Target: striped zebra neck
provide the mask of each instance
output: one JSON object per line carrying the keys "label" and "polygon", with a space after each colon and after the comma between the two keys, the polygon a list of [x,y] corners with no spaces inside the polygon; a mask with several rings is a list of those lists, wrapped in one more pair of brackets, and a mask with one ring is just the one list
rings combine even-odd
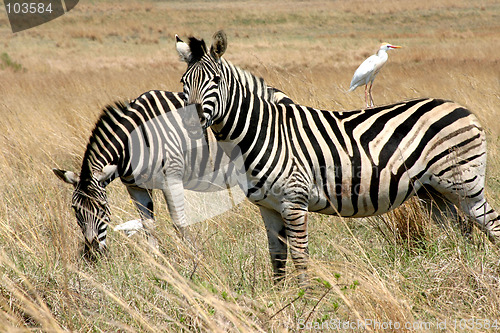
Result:
{"label": "striped zebra neck", "polygon": [[[112,164],[118,164],[122,156],[113,148],[116,144],[117,137],[123,137],[123,131],[118,125],[126,110],[129,104],[117,103],[114,106],[108,105],[103,111],[92,132],[84,155],[80,177],[83,183],[82,185],[92,183],[93,175],[107,165]],[[104,185],[106,185],[114,179],[110,178]]]}
{"label": "striped zebra neck", "polygon": [[300,280],[304,281],[309,256],[308,245],[308,211],[348,217],[364,217],[382,214],[397,208],[411,197],[417,195],[433,216],[442,221],[448,221],[448,212],[454,214],[459,209],[485,231],[489,238],[496,242],[500,241],[500,216],[485,199],[486,135],[477,118],[466,108],[456,103],[439,99],[417,99],[361,110],[334,112],[321,110],[295,104],[277,104],[261,97],[257,91],[264,83],[251,74],[234,67],[222,59],[227,47],[227,38],[222,30],[214,34],[209,54],[203,40],[185,45],[178,40],[177,49],[180,56],[190,60],[181,81],[188,100],[192,103],[199,103],[203,112],[198,112],[202,124],[216,129],[225,146],[241,153],[245,178],[242,185],[248,199],[259,206],[266,228],[275,279],[282,280],[285,276],[287,254],[289,249]]}
{"label": "striped zebra neck", "polygon": [[[148,135],[142,136],[149,132],[148,128],[155,125],[161,118],[165,121],[165,115],[184,107],[184,94],[165,91],[153,90],[143,94],[128,104],[118,103],[112,106],[108,106],[104,109],[91,134],[83,160],[80,177],[84,183],[89,183],[97,174],[102,173],[104,167],[112,165],[117,166],[116,172],[100,184],[106,187],[115,177],[120,176],[124,181],[133,182],[133,170],[136,166],[131,159],[132,145],[144,144],[155,152],[151,151],[158,159],[162,158],[161,154],[163,147],[157,147],[157,143],[149,142],[154,139]],[[171,130],[175,130],[174,126]]]}
{"label": "striped zebra neck", "polygon": [[243,92],[247,95],[250,94],[257,96],[263,100],[271,102],[276,102],[275,94],[274,93],[279,90],[274,88],[267,85],[263,78],[255,76],[255,75],[248,71],[240,68],[234,65],[230,62],[222,58],[222,71],[225,73],[226,77],[231,77],[236,82],[240,84]]}
{"label": "striped zebra neck", "polygon": [[220,119],[215,125],[211,127],[217,135],[218,140],[224,141],[229,138],[234,139],[234,135],[233,120],[243,116],[240,113],[242,105],[252,106],[257,99],[262,102],[259,104],[274,104],[278,103],[289,104],[294,103],[291,99],[280,91],[268,85],[263,78],[256,76],[250,72],[234,65],[228,61],[222,58],[221,63],[221,71],[226,78],[226,82],[232,82],[229,86],[229,92],[227,96],[228,100],[226,101],[227,109],[223,110]]}

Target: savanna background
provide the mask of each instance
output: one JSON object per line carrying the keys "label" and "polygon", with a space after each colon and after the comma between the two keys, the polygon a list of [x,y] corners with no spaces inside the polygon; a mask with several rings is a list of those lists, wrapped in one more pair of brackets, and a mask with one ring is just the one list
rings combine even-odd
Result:
{"label": "savanna background", "polygon": [[[227,32],[229,44],[225,57],[236,64],[259,75],[301,104],[340,111],[364,106],[363,88],[346,93],[355,68],[384,41],[404,46],[389,53],[389,60],[376,81],[373,89],[376,105],[418,97],[438,97],[457,101],[472,110],[483,124],[488,140],[487,193],[492,204],[500,210],[500,3],[495,0],[452,0],[229,1],[115,1],[93,0],[80,2],[71,12],[49,23],[13,35],[3,5],[0,9],[0,331],[156,332],[161,331],[231,331],[296,332],[302,328],[327,327],[337,331],[333,321],[393,323],[392,328],[370,325],[366,331],[442,331],[479,332],[500,330],[500,257],[500,253],[476,228],[471,238],[463,237],[454,221],[440,225],[431,221],[415,199],[399,210],[377,218],[345,219],[313,214],[310,219],[311,288],[304,292],[298,286],[291,263],[285,285],[274,286],[264,227],[256,207],[246,201],[225,214],[191,226],[196,238],[195,247],[185,246],[174,232],[162,196],[156,196],[160,255],[153,255],[141,236],[129,238],[110,229],[108,233],[109,257],[91,265],[78,257],[83,238],[70,207],[72,187],[58,180],[51,171],[53,166],[78,172],[89,134],[103,107],[115,101],[131,99],[150,89],[181,91],[180,78],[185,68],[175,50],[174,35],[204,37],[209,43],[214,32],[222,28]],[[108,187],[113,226],[138,216],[123,187],[118,180]],[[397,321],[403,329],[394,330]]]}

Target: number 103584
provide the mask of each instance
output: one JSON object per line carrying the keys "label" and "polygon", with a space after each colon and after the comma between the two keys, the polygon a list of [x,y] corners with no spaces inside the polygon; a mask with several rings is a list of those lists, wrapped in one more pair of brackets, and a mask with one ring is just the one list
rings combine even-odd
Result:
{"label": "number 103584", "polygon": [[45,3],[29,2],[23,2],[21,3],[6,3],[6,9],[8,14],[14,13],[15,14],[37,14],[52,13],[52,7],[50,2],[46,4]]}
{"label": "number 103584", "polygon": [[492,330],[498,330],[500,327],[499,321],[497,319],[493,320],[485,319],[477,319],[474,318],[470,319],[466,319],[456,320],[458,319],[453,320],[453,325],[454,329],[471,330],[479,330],[483,329]]}

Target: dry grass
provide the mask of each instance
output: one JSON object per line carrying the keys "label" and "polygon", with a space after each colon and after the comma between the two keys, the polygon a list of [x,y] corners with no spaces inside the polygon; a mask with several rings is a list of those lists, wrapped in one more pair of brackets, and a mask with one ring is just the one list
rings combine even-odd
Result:
{"label": "dry grass", "polygon": [[[349,220],[317,215],[311,216],[310,239],[312,288],[304,294],[298,290],[291,263],[285,286],[278,288],[273,285],[264,227],[256,208],[247,202],[221,216],[193,226],[197,247],[188,249],[174,234],[162,199],[157,197],[161,256],[152,256],[141,238],[129,239],[118,233],[109,232],[110,258],[90,266],[77,257],[82,237],[69,206],[71,189],[58,181],[50,171],[53,166],[77,171],[91,130],[102,108],[113,101],[132,98],[149,89],[181,90],[179,79],[184,69],[174,49],[173,34],[202,36],[208,40],[214,31],[223,27],[230,35],[227,59],[260,75],[302,104],[339,110],[363,106],[363,91],[345,92],[355,67],[384,40],[405,46],[393,53],[374,85],[375,101],[380,104],[421,96],[448,98],[464,104],[477,114],[488,133],[488,191],[493,205],[500,209],[499,100],[500,5],[495,1],[343,1],[242,2],[110,1],[80,2],[72,12],[50,23],[14,35],[9,32],[5,14],[1,15],[2,51],[24,71],[8,66],[1,69],[0,143],[0,331],[296,331],[303,327],[323,327],[334,320],[411,323],[419,331],[442,331],[436,326],[447,321],[446,331],[486,331],[482,329],[462,329],[453,326],[453,319],[495,320],[500,317],[499,252],[476,231],[472,240],[465,239],[455,227],[442,227],[430,222],[415,203],[380,219]],[[137,216],[118,181],[108,186],[114,225]]]}

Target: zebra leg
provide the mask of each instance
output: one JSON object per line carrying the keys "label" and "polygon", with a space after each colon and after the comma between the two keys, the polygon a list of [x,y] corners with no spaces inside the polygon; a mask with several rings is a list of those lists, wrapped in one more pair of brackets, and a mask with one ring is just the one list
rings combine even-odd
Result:
{"label": "zebra leg", "polygon": [[470,175],[462,178],[469,181],[460,181],[439,180],[437,184],[433,184],[433,188],[439,192],[448,200],[457,206],[481,228],[493,243],[500,243],[500,216],[488,203],[484,195],[484,175],[480,173]]}
{"label": "zebra leg", "polygon": [[152,198],[152,191],[147,189],[142,188],[135,186],[127,186],[128,193],[135,204],[138,210],[142,220],[149,219],[154,219],[153,213],[154,209]]}
{"label": "zebra leg", "polygon": [[158,242],[154,232],[155,227],[154,214],[154,207],[152,197],[152,190],[141,188],[137,186],[127,186],[127,189],[138,210],[141,217],[142,223],[146,233],[148,240],[149,245],[154,249],[158,250]]}
{"label": "zebra leg", "polygon": [[[477,199],[473,200],[465,200],[462,204],[462,208],[468,216],[470,216],[480,227],[487,235],[490,240],[494,243],[499,244],[500,242],[500,217],[498,213],[491,207],[482,193]],[[481,192],[485,191],[483,189]]]}
{"label": "zebra leg", "polygon": [[174,226],[182,238],[187,239],[187,235],[186,228],[188,225],[185,212],[184,189],[182,179],[177,177],[167,177],[166,187],[162,189]]}
{"label": "zebra leg", "polygon": [[281,215],[274,210],[260,206],[260,211],[265,224],[268,238],[269,249],[274,275],[275,283],[279,282],[285,277],[285,269],[287,257],[286,230],[284,222]]}
{"label": "zebra leg", "polygon": [[470,237],[472,233],[472,222],[469,217],[465,218],[459,214],[455,205],[431,187],[429,186],[424,186],[418,190],[417,195],[423,204],[425,208],[431,215],[434,221],[442,225],[446,225],[449,220],[456,221],[459,223],[460,230],[464,236]]}
{"label": "zebra leg", "polygon": [[307,204],[298,203],[301,200],[296,200],[292,202],[286,202],[282,204],[282,210],[281,214],[285,224],[287,238],[290,249],[292,259],[298,272],[299,284],[304,286],[306,279],[306,274],[308,259],[309,258],[308,243],[307,212],[308,214]]}
{"label": "zebra leg", "polygon": [[[457,127],[455,131],[441,138],[434,145],[442,157],[429,169],[429,177],[425,183],[431,186],[445,198],[457,206],[479,226],[487,235],[492,242],[496,243],[500,242],[500,216],[489,204],[485,197],[485,180],[487,156],[485,133],[474,116],[470,115],[464,121],[467,126]],[[450,147],[446,150],[438,147],[449,142]]]}

